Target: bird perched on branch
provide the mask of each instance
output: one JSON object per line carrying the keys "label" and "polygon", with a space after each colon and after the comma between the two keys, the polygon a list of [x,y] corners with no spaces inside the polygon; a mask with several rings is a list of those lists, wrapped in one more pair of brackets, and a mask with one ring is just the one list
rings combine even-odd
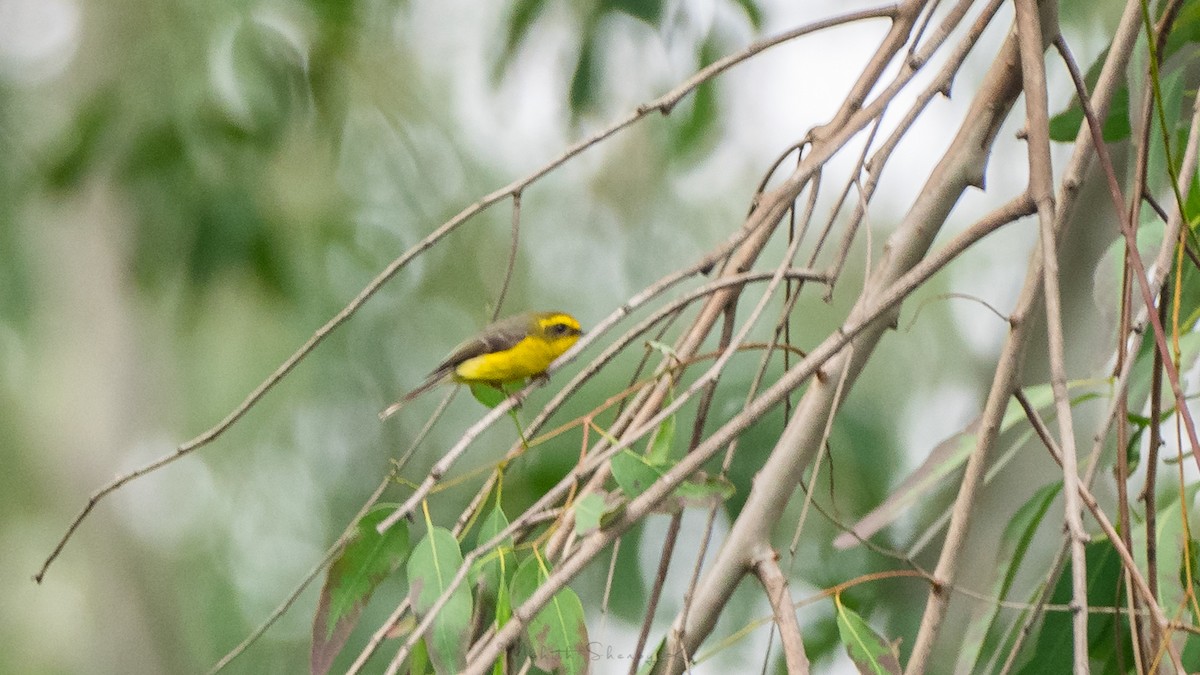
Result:
{"label": "bird perched on branch", "polygon": [[486,384],[500,388],[503,384],[542,376],[551,363],[569,349],[582,335],[580,324],[572,315],[563,312],[552,311],[548,312],[528,312],[502,319],[487,326],[476,336],[464,342],[439,364],[421,384],[381,412],[380,419],[386,419],[411,400],[442,383],[447,382]]}

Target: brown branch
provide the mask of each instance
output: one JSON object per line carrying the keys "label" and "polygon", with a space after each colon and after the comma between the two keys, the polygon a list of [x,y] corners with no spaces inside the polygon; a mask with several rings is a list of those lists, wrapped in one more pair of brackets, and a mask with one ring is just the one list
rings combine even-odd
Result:
{"label": "brown branch", "polygon": [[240,643],[224,656],[208,671],[210,675],[214,675],[223,669],[255,642],[288,611],[306,588],[341,551],[357,530],[358,522],[378,500],[390,482],[390,477],[380,484],[362,506],[335,542],[326,551],[322,558],[297,586],[269,616],[266,620],[253,631]]}
{"label": "brown branch", "polygon": [[1052,10],[1044,23],[1040,17],[1036,0],[1016,0],[1016,21],[1020,50],[1026,110],[1026,132],[1029,160],[1030,189],[1038,208],[1044,303],[1047,321],[1051,383],[1058,421],[1064,486],[1064,516],[1072,560],[1073,666],[1076,675],[1085,675],[1089,672],[1087,595],[1086,534],[1083,528],[1078,492],[1079,480],[1072,408],[1067,385],[1062,307],[1058,261],[1056,222],[1049,140],[1049,118],[1043,53],[1048,40],[1058,35],[1056,4],[1048,3]]}
{"label": "brown branch", "polygon": [[[1125,543],[1123,537],[1119,534],[1090,491],[1081,481],[1075,481],[1075,488],[1079,497],[1109,539],[1122,561],[1123,568],[1149,610],[1162,638],[1160,648],[1167,648],[1180,673],[1187,672],[1183,667],[1178,653],[1169,640],[1170,624],[1156,598],[1151,592],[1149,585]],[[1028,402],[1023,400],[1022,405],[1030,422],[1050,454],[1061,466],[1067,466],[1066,452],[1056,444],[1044,422]],[[1070,606],[1072,613],[1076,615],[1080,613],[1077,603],[1073,600]],[[1018,402],[1025,398],[1020,394]]]}
{"label": "brown branch", "polygon": [[[866,105],[844,104],[835,121],[813,130],[812,136],[819,139],[803,157],[793,174],[777,188],[765,194],[744,225],[742,230],[755,230],[756,234],[726,261],[725,268],[730,271],[748,268],[754,263],[774,228],[792,206],[793,201],[803,188],[811,182],[827,161],[843,147],[845,143],[883,113],[899,91],[908,85],[924,63],[947,39],[970,5],[969,0],[962,0],[944,19],[927,44],[901,65],[900,72]],[[878,77],[906,43],[909,31],[923,3],[918,0],[910,0],[898,7],[891,28],[864,72],[875,74],[876,80],[861,76],[852,90],[849,100],[854,103],[865,92],[879,87]],[[739,289],[712,296],[702,309],[690,328],[674,345],[675,352],[685,359],[691,356],[708,336],[717,318],[726,306],[737,300]],[[638,397],[628,415],[623,415],[610,427],[613,437],[620,438],[629,428],[638,428],[659,411],[672,384],[667,377]],[[606,478],[605,472],[598,472],[580,493],[597,490]],[[608,441],[602,440],[592,452],[602,452]]]}
{"label": "brown branch", "polygon": [[783,646],[788,674],[806,675],[809,671],[809,662],[805,651],[801,632],[786,578],[778,563],[778,555],[772,549],[761,552],[752,568],[763,587],[772,608]]}
{"label": "brown branch", "polygon": [[853,12],[821,20],[753,43],[743,50],[716,61],[658,99],[637,109],[609,126],[574,144],[535,171],[485,196],[444,223],[394,260],[377,275],[341,310],[323,325],[222,420],[201,434],[181,445],[174,451],[116,478],[92,494],[68,527],[32,579],[40,584],[50,565],[55,561],[81,524],[100,501],[126,484],[171,463],[212,442],[239,420],[288,374],[334,330],[339,327],[415,257],[433,246],[465,222],[499,202],[518,195],[529,186],[578,155],[656,111],[667,114],[678,101],[706,81],[761,52],[804,35],[835,26],[869,19],[893,17],[897,10],[894,4]]}
{"label": "brown branch", "polygon": [[[463,558],[464,562],[442,595],[434,602],[426,617],[394,659],[395,663],[402,662],[415,643],[431,624],[436,614],[466,577],[470,565],[480,553],[492,549],[507,537],[545,520],[551,506],[565,496],[581,478],[591,474],[615,455],[638,439],[654,430],[662,420],[671,415],[688,400],[693,393],[703,385],[703,380],[677,397],[672,406],[631,435],[626,442],[615,446],[599,456],[593,456],[586,462],[578,465],[499,534]],[[711,283],[661,309],[626,336],[630,340],[664,317],[672,314],[688,303],[733,284],[743,284],[766,279],[777,282],[778,278],[790,276],[811,279],[821,277],[808,271],[786,270],[772,273],[750,273],[722,279]],[[471,428],[456,447],[450,451],[460,454],[492,417],[497,415],[496,411],[511,403],[511,397],[491,411]],[[598,360],[610,359],[626,345],[618,341],[607,349]],[[434,481],[427,479],[418,489],[430,490]],[[717,371],[724,364],[718,364],[713,366]]]}
{"label": "brown branch", "polygon": [[[998,433],[998,425],[1007,404],[1007,399],[1016,384],[1017,364],[1028,330],[1023,322],[1034,299],[1039,295],[1042,273],[1039,255],[1030,264],[1025,284],[1013,315],[1015,319],[1000,359],[980,424],[980,435],[975,449],[969,459],[935,574],[938,584],[930,594],[906,672],[914,674],[927,670],[935,639],[944,620],[948,599],[941,584],[952,583],[956,574],[976,491],[984,470],[984,460]],[[1097,89],[1097,99],[1105,112],[1137,34],[1136,24],[1137,0],[1130,0],[1100,76]],[[1088,135],[1082,132],[1075,142],[1075,151],[1064,173],[1062,192],[1058,199],[1057,218],[1064,222],[1075,201],[1082,177],[1092,157],[1093,147]],[[1010,63],[1015,63],[1018,55],[1009,52]],[[1061,230],[1063,223],[1056,223],[1056,230]]]}
{"label": "brown branch", "polygon": [[[818,368],[836,355],[851,341],[867,330],[913,291],[979,239],[1016,218],[1031,212],[1031,205],[1023,198],[1008,204],[959,234],[939,250],[925,258],[878,295],[871,306],[862,308],[855,317],[818,346],[745,409],[720,428],[638,497],[628,504],[622,515],[605,528],[586,537],[575,551],[558,565],[548,579],[514,615],[513,619],[496,634],[468,667],[467,673],[483,673],[499,654],[517,639],[525,625],[518,617],[534,616],[567,581],[575,575],[614,540],[638,522],[717,452],[755,421],[781,401],[785,395],[810,378]],[[627,445],[619,443],[597,458],[604,461]],[[683,659],[687,655],[672,650],[668,642],[667,656]],[[715,615],[707,614],[708,608],[698,608],[692,612],[715,620]],[[660,421],[657,416],[648,423],[651,428]],[[673,407],[668,407],[662,416],[674,413]],[[694,635],[688,630],[686,637],[691,641]]]}
{"label": "brown branch", "polygon": [[[1141,497],[1145,505],[1146,532],[1148,533],[1146,547],[1147,576],[1151,593],[1158,598],[1157,536],[1149,534],[1157,532],[1157,488],[1157,478],[1159,450],[1163,443],[1162,432],[1162,353],[1155,351],[1152,365],[1150,399],[1150,423],[1148,447],[1146,455],[1146,476]],[[1160,322],[1166,320],[1165,286],[1159,295]],[[1118,452],[1125,453],[1126,448],[1118,448]]]}
{"label": "brown branch", "polygon": [[[1140,5],[1138,0],[1130,0],[1127,4],[1097,86],[1096,95],[1098,114],[1107,114],[1107,92],[1112,89],[1111,74],[1123,71],[1140,28]],[[1111,428],[1122,416],[1121,398],[1128,390],[1134,360],[1126,359],[1118,374],[1113,398],[1093,438],[1093,444],[1083,479],[1084,485],[1091,485]],[[1182,213],[1177,209],[1168,217],[1164,239],[1152,266],[1157,272],[1153,285],[1157,295],[1170,269],[1176,246],[1176,239],[1182,235]],[[1200,100],[1193,106],[1193,117],[1180,175],[1186,196],[1200,156]],[[1026,616],[1018,638],[1010,649],[1002,672],[1009,672],[1041,613],[1038,608]],[[1133,322],[1124,338],[1129,353],[1138,352],[1145,334],[1147,307],[1140,307],[1138,319]],[[1064,564],[1067,550],[1064,544],[1050,567],[1051,573],[1035,607],[1044,607],[1058,575]],[[1063,180],[1064,189],[1073,194],[1082,179],[1084,164],[1077,161],[1065,174]],[[1060,36],[1055,45],[1076,82],[1080,82],[1078,65],[1071,55],[1065,40]],[[1091,131],[1081,128],[1075,144],[1090,143]],[[1098,161],[1105,161],[1108,157],[1102,156]]]}
{"label": "brown branch", "polygon": [[682,511],[676,511],[671,518],[662,547],[660,560],[645,610],[642,624],[638,634],[637,643],[630,659],[630,675],[636,675],[641,660],[641,656],[646,646],[656,610],[659,602],[682,523]]}
{"label": "brown branch", "polygon": [[[1124,199],[1106,146],[1102,141],[1102,130],[1097,113],[1092,107],[1087,95],[1086,86],[1077,67],[1069,68],[1083,109],[1093,143],[1107,182],[1116,213],[1125,214]],[[1181,386],[1177,367],[1171,358],[1167,358],[1171,353],[1167,344],[1164,328],[1155,311],[1148,311],[1147,315],[1152,328],[1156,346],[1164,355],[1164,367],[1175,401],[1176,408],[1184,424],[1197,466],[1200,469],[1200,454],[1194,453],[1200,446],[1200,440],[1190,408],[1186,405],[1185,396]],[[1148,278],[1145,265],[1137,248],[1136,225],[1125,218],[1119,218],[1120,229],[1125,238],[1129,261],[1132,265],[1137,286],[1144,306],[1148,309],[1154,308],[1154,290]],[[1060,49],[1065,51],[1065,41]],[[1074,65],[1073,59],[1066,62]]]}
{"label": "brown branch", "polygon": [[[445,452],[411,496],[401,506],[378,525],[378,531],[383,532],[414,509],[461,457],[479,435],[511,410],[518,400],[522,399],[539,384],[535,382],[500,403],[464,432],[455,445]],[[774,279],[777,274],[784,277],[819,279],[824,276],[808,270],[789,270],[773,273],[752,273],[723,278],[684,296],[659,311],[629,336],[609,346],[595,362],[602,364],[610,360],[635,337],[654,323],[689,303],[730,287],[761,280]],[[605,320],[599,328],[589,332],[570,350],[556,361],[547,372],[554,373],[620,318],[648,300],[649,296],[643,293]],[[576,377],[567,388],[572,388],[599,369],[599,365],[594,365]],[[690,390],[676,399],[681,404],[690,397]],[[554,405],[552,400],[547,409]]]}

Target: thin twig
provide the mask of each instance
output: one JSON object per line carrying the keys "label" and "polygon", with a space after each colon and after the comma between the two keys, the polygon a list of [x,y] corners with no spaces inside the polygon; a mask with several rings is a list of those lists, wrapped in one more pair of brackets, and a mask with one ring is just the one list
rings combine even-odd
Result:
{"label": "thin twig", "polygon": [[102,499],[131,481],[148,474],[212,442],[239,420],[288,374],[334,330],[339,327],[415,257],[433,246],[465,222],[506,198],[514,196],[570,160],[654,112],[666,114],[683,98],[706,81],[763,51],[810,33],[836,26],[871,19],[892,17],[897,10],[894,4],[852,12],[814,22],[753,43],[741,51],[718,60],[659,98],[638,108],[609,126],[576,143],[533,172],[489,194],[461,211],[391,262],[375,277],[341,310],[322,326],[224,418],[208,430],[181,445],[174,451],[116,478],[92,494],[66,530],[32,579],[40,584],[49,567],[57,558],[80,525]]}
{"label": "thin twig", "polygon": [[[1170,624],[1157,600],[1150,591],[1149,585],[1121,536],[1103,511],[1089,489],[1081,481],[1075,481],[1077,495],[1093,516],[1120,557],[1124,568],[1147,607],[1162,636],[1161,646],[1166,648],[1171,655],[1180,673],[1186,672],[1181,665],[1179,655],[1170,641],[1169,630]],[[1044,422],[1035,410],[1025,402],[1021,404],[1027,416],[1045,446],[1055,460],[1065,467],[1068,461],[1065,451],[1054,442]],[[1074,599],[1070,606],[1073,614],[1079,614]]]}
{"label": "thin twig", "polygon": [[[1023,290],[1011,315],[1012,325],[998,364],[981,421],[978,441],[967,466],[935,573],[938,584],[929,596],[906,671],[911,674],[922,673],[928,669],[934,643],[944,620],[949,599],[940,585],[954,582],[979,479],[983,473],[987,452],[995,441],[1008,397],[1015,386],[1022,347],[1028,338],[1025,320],[1033,300],[1040,294],[1041,262],[1036,256],[1030,264]],[[1105,112],[1137,34],[1135,18],[1137,0],[1130,0],[1098,81],[1097,98]],[[1076,141],[1074,154],[1064,173],[1062,194],[1058,198],[1058,218],[1064,221],[1078,195],[1078,186],[1092,157],[1093,146],[1088,135],[1081,133]],[[1010,68],[1014,68],[1018,58],[1012,41],[1000,54]]]}
{"label": "thin twig", "polygon": [[[506,414],[539,383],[535,382],[501,402],[465,431],[459,439],[430,470],[427,476],[408,499],[402,505],[379,524],[378,529],[382,533],[414,509],[432,490],[445,474],[461,457],[476,438],[486,429]],[[570,350],[551,365],[547,372],[553,373],[567,363],[592,340],[596,339],[604,329],[645,301],[639,297],[629,301],[598,328],[588,333]],[[712,294],[732,286],[742,285],[750,281],[776,278],[770,273],[736,275],[709,284],[676,302],[681,305]],[[805,270],[785,270],[782,275],[816,279],[824,276]],[[614,357],[625,345],[618,342],[608,348],[597,361],[605,361]],[[671,305],[665,310],[661,310],[654,318],[659,319],[676,310],[677,305]]]}
{"label": "thin twig", "polygon": [[[604,453],[591,456],[587,462],[578,465],[522,514],[488,542],[479,546],[464,558],[464,562],[443,593],[429,609],[425,618],[392,661],[399,664],[431,624],[436,614],[466,577],[469,567],[481,552],[489,550],[499,544],[503,539],[546,519],[550,505],[562,498],[580,478],[589,475],[619,452],[638,439],[654,430],[661,422],[688,401],[693,394],[704,385],[703,379],[679,395],[671,406],[628,436],[627,441],[613,447]],[[819,276],[807,271],[785,270],[782,275],[777,271],[773,273],[752,273],[719,280],[677,301],[680,306],[732,284],[744,284],[756,280],[769,279],[774,282],[790,274],[810,279]],[[643,331],[656,321],[676,311],[678,306],[668,306],[644,322]],[[710,376],[724,367],[724,363],[717,363],[709,370]],[[611,344],[608,351],[616,352],[625,345]],[[492,410],[476,427],[489,419],[496,409]]]}
{"label": "thin twig", "polygon": [[515,268],[519,247],[522,192],[516,191],[512,196],[511,234],[510,241],[510,248],[504,275],[495,302],[495,307],[492,314],[492,322],[499,318],[511,281]]}
{"label": "thin twig", "polygon": [[788,674],[806,675],[809,671],[809,662],[805,651],[800,628],[786,578],[779,566],[775,551],[768,550],[762,552],[753,566],[754,572],[763,586],[775,618],[774,625],[779,629]]}
{"label": "thin twig", "polygon": [[[1073,59],[1064,59],[1073,79],[1096,151],[1108,185],[1111,198],[1118,214],[1126,213],[1123,196],[1106,146],[1102,141],[1102,130],[1097,112],[1093,110],[1086,91],[1086,85]],[[1137,248],[1136,225],[1123,218],[1118,218],[1119,222],[1142,301],[1146,308],[1153,308],[1155,295],[1147,275],[1146,267]],[[1181,387],[1178,369],[1172,359],[1164,358],[1164,367],[1175,401],[1176,409],[1184,424],[1193,451],[1200,447],[1200,441],[1193,418]],[[1152,329],[1156,346],[1165,356],[1170,354],[1163,326],[1156,312],[1150,310],[1147,314]],[[1064,41],[1060,39],[1060,52],[1070,53]],[[1200,454],[1193,454],[1195,461],[1200,469]]]}
{"label": "thin twig", "polygon": [[636,645],[630,661],[630,675],[635,675],[641,663],[641,656],[645,648],[664,585],[682,522],[682,511],[677,511],[671,517],[661,551],[661,555],[645,610],[642,625],[639,631]]}
{"label": "thin twig", "polygon": [[1053,180],[1049,143],[1049,116],[1043,55],[1046,34],[1052,39],[1058,32],[1057,17],[1053,12],[1044,24],[1035,0],[1016,0],[1016,21],[1020,50],[1025,98],[1030,191],[1038,207],[1040,242],[1042,250],[1042,281],[1047,330],[1051,382],[1059,431],[1064,488],[1064,515],[1072,559],[1073,661],[1075,675],[1085,675],[1089,672],[1087,596],[1086,536],[1082,523],[1073,417],[1065,366],[1065,350],[1059,270]]}
{"label": "thin twig", "polygon": [[[985,235],[1029,211],[1031,206],[1026,199],[1019,199],[994,212],[987,218],[960,233],[940,249],[924,259],[877,296],[872,306],[864,308],[854,319],[828,338],[761,395],[754,403],[711,434],[707,440],[673,467],[638,497],[628,504],[622,515],[605,528],[588,536],[572,554],[560,563],[548,578],[514,614],[513,619],[496,634],[468,667],[468,673],[482,673],[504,649],[518,637],[525,624],[519,617],[533,617],[563,585],[612,542],[642,518],[732,439],[767,411],[779,403],[787,393],[808,379],[821,365],[838,353],[852,340],[871,326],[935,273]],[[650,428],[675,411],[672,404],[647,424]],[[603,460],[621,450],[625,444],[621,442],[596,459]],[[686,658],[686,653],[675,653],[668,648],[667,656]]]}
{"label": "thin twig", "polygon": [[389,634],[411,608],[411,602],[409,597],[405,597],[397,606],[389,616],[372,635],[367,644],[347,670],[345,675],[357,675],[362,669],[370,658],[378,649]]}
{"label": "thin twig", "polygon": [[306,588],[320,573],[342,550],[345,545],[356,532],[358,522],[378,500],[391,481],[388,477],[373,492],[334,543],[326,551],[323,557],[308,573],[287,598],[270,614],[268,618],[253,631],[240,643],[217,662],[209,671],[209,675],[214,675],[223,669],[255,642],[288,611]]}

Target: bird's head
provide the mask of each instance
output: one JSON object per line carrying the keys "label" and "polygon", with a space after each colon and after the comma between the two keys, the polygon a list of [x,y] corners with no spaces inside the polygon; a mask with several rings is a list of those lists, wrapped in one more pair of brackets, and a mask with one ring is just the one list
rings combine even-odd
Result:
{"label": "bird's head", "polygon": [[549,344],[556,357],[566,351],[577,342],[582,333],[580,323],[571,315],[561,312],[544,312],[536,315],[535,320],[537,333]]}

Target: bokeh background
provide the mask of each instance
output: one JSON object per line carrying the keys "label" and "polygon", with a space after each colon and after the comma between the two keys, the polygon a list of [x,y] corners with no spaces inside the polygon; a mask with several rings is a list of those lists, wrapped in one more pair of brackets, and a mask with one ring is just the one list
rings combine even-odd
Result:
{"label": "bokeh background", "polygon": [[[396,256],[459,210],[556,156],[562,149],[753,39],[868,3],[725,0],[664,2],[621,0],[581,3],[360,0],[174,1],[0,0],[0,585],[0,671],[18,673],[164,673],[205,671],[267,616],[323,554],[427,417],[432,400],[382,425],[375,415],[493,313],[510,245],[510,210],[486,211],[407,267],[223,437],[198,453],[131,484],[100,504],[39,587],[29,579],[87,495],[112,477],[161,455],[215,423]],[[698,257],[739,225],[760,177],[779,152],[833,112],[887,26],[878,22],[828,31],[763,54],[703,88],[666,118],[653,116],[547,176],[523,195],[519,254],[503,310],[562,308],[593,324],[646,284]],[[1004,325],[976,302],[936,302],[886,344],[834,428],[834,493],[848,515],[877,505],[904,470],[977,413]],[[859,242],[846,277],[855,279],[904,209],[969,101],[974,80],[964,76],[949,99],[938,100],[899,152],[870,213],[871,243]],[[602,568],[579,581],[595,639],[623,653],[631,649],[666,519],[658,516],[628,540],[608,613],[600,612]],[[952,289],[1011,305],[1035,232],[1028,227],[1004,233],[921,293],[924,298]],[[315,587],[229,671],[295,673],[305,670]],[[1026,165],[1014,120],[989,168],[987,192],[965,198],[955,219],[960,226],[1020,189]],[[515,505],[558,479],[576,459],[577,435],[514,468],[506,488]],[[1085,65],[1103,48],[1119,7],[1077,13],[1065,2],[1065,28]],[[813,550],[797,594],[871,570],[872,556],[859,550],[831,560]],[[409,469],[415,477],[482,409],[461,395]],[[855,290],[846,282],[831,303],[808,302],[797,325],[801,344],[837,324]],[[824,669],[846,668],[831,621],[806,626],[811,654]],[[498,424],[468,458],[469,469],[484,466],[512,443],[513,429]],[[762,628],[704,665],[718,671],[766,649]],[[909,635],[924,590],[914,583],[908,606],[873,619]],[[586,393],[591,405],[625,384],[631,360],[601,377]],[[405,591],[397,580],[383,586],[362,625],[377,623]],[[782,417],[775,415],[746,436],[747,458],[766,451]],[[673,616],[691,564],[681,564],[669,579],[662,619]],[[743,609],[727,613],[728,633],[769,611],[749,593]],[[992,30],[963,72],[981,74],[1003,30]],[[724,388],[715,410],[731,415],[744,394]],[[474,491],[468,487],[445,493],[445,514]],[[1081,284],[1071,306],[1088,312],[1090,286]],[[734,472],[742,499],[754,466]],[[936,367],[912,363],[914,353],[935,357]],[[679,561],[694,555],[696,542],[682,542]]]}

